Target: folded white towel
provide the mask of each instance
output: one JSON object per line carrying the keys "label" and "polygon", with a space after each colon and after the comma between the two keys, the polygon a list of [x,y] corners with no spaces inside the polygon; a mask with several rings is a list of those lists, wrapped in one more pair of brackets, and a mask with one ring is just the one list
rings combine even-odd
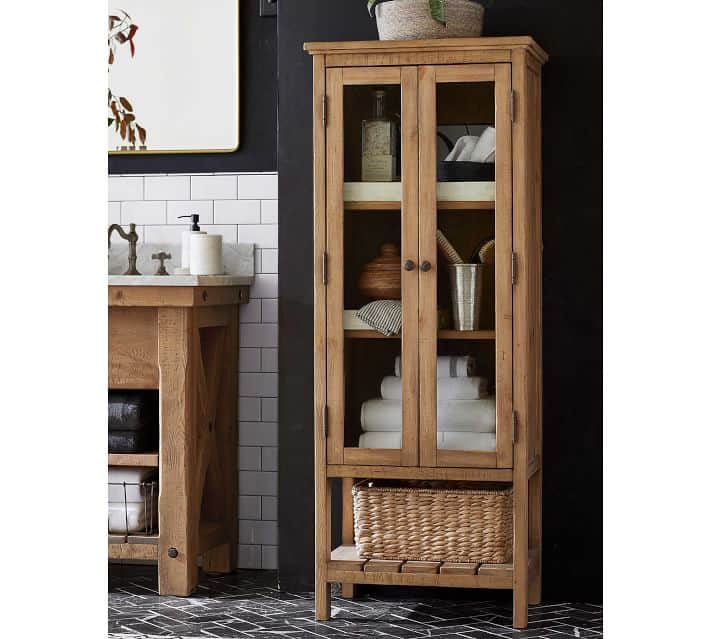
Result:
{"label": "folded white towel", "polygon": [[484,162],[482,163],[493,162],[495,159],[495,152],[496,136],[494,127],[488,127],[483,132],[479,138],[471,154],[469,159],[474,162]]}
{"label": "folded white towel", "polygon": [[[437,445],[438,449],[472,451],[492,452],[496,450],[496,433],[472,433],[450,432],[439,432],[437,436]],[[359,442],[359,448],[373,448],[394,449],[401,448],[401,434],[396,432],[367,432],[360,435]]]}
{"label": "folded white towel", "polygon": [[464,161],[469,160],[472,153],[475,148],[479,138],[476,136],[465,135],[460,137],[455,144],[454,147],[445,158],[445,161]]}
{"label": "folded white towel", "polygon": [[[454,400],[437,403],[437,431],[442,432],[457,432],[494,433],[496,422],[496,407],[495,396],[486,399],[472,400]],[[373,399],[363,403],[361,409],[361,425],[363,432],[380,431],[401,433],[402,409],[402,402],[397,400]]]}
{"label": "folded white towel", "polygon": [[[437,379],[437,401],[460,400],[470,400],[479,399],[487,396],[487,379],[480,377],[461,377],[455,378],[443,377]],[[381,384],[381,395],[383,399],[402,400],[402,377],[385,376]]]}
{"label": "folded white towel", "polygon": [[[150,488],[140,486],[141,483],[149,480],[155,476],[157,472],[155,468],[132,467],[123,467],[111,466],[108,471],[108,501],[117,503],[132,502],[142,503],[145,495],[150,495]],[[157,487],[153,489],[156,496],[158,492]],[[126,483],[124,496],[124,482]]]}
{"label": "folded white towel", "polygon": [[[152,527],[157,529],[157,499],[153,501],[152,507],[149,501],[147,511],[143,503],[110,503],[108,510],[108,532],[116,534],[125,534],[133,532],[145,531],[152,517]],[[146,514],[150,520],[146,521]]]}
{"label": "folded white towel", "polygon": [[[461,356],[437,356],[437,378],[454,377],[469,377],[474,375],[475,371],[475,359],[469,355]],[[395,376],[401,377],[401,356],[397,356],[395,362]]]}

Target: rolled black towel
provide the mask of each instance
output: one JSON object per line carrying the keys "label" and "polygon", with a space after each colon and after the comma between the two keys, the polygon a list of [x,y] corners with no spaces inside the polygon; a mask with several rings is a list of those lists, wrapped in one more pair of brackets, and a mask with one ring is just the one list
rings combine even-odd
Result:
{"label": "rolled black towel", "polygon": [[154,451],[157,447],[157,441],[156,432],[150,430],[146,431],[115,430],[108,433],[108,453],[141,453]]}
{"label": "rolled black towel", "polygon": [[151,429],[157,432],[158,426],[158,395],[156,391],[109,391],[108,398],[108,431],[139,431],[145,429]]}

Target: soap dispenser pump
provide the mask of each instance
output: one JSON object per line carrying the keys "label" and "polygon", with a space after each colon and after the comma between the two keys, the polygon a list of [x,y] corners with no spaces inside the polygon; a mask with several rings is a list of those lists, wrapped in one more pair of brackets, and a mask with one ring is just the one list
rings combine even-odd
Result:
{"label": "soap dispenser pump", "polygon": [[178,215],[178,219],[191,218],[191,222],[190,231],[200,231],[199,222],[199,214],[191,214],[179,216]]}
{"label": "soap dispenser pump", "polygon": [[191,222],[190,229],[182,233],[181,267],[178,273],[189,274],[190,258],[190,240],[193,235],[205,235],[206,231],[201,231],[199,225],[199,214],[194,213],[177,217],[180,219],[183,218],[190,218]]}

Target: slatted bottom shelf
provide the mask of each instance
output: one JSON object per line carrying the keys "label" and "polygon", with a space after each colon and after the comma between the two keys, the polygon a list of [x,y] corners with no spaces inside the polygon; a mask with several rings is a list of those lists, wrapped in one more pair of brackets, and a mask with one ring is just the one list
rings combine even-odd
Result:
{"label": "slatted bottom shelf", "polygon": [[[513,584],[513,563],[495,564],[386,560],[369,560],[359,558],[355,545],[344,545],[332,550],[327,572],[329,582],[376,584],[383,585],[409,585],[506,589],[511,589]],[[532,569],[535,565],[535,555],[531,551],[529,564]]]}

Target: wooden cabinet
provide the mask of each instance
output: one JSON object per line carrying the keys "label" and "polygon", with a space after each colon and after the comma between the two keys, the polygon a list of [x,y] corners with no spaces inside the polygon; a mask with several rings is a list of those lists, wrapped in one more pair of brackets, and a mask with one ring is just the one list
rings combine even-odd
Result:
{"label": "wooden cabinet", "polygon": [[[343,581],[345,595],[352,594],[355,582],[511,588],[514,592],[514,626],[527,625],[527,603],[540,597],[541,477],[541,260],[540,73],[547,56],[528,36],[427,41],[311,43],[304,48],[314,57],[314,338],[317,618],[329,618],[328,582]],[[508,481],[515,489],[514,551],[511,564],[448,574],[379,573],[353,555],[353,523],[349,492],[353,479],[378,478]],[[397,244],[401,261],[401,331],[386,336],[357,320],[356,311],[373,300],[358,287],[359,274],[385,243]],[[456,388],[437,379],[438,357],[470,357],[482,382],[481,406],[490,422],[488,432],[451,432],[448,425],[471,419],[466,403],[459,403]],[[449,264],[437,247],[437,234],[443,234],[468,264],[483,244],[494,239],[496,258],[472,270],[480,302],[459,307],[477,310],[478,320],[464,325],[454,320],[455,297],[474,291],[451,281]],[[330,537],[331,485],[335,478],[343,479],[343,545],[333,550]],[[364,168],[381,165],[394,172],[394,181],[363,181]],[[371,122],[385,121],[399,132],[393,146],[385,133],[373,143]],[[378,94],[385,114],[372,108]]]}
{"label": "wooden cabinet", "polygon": [[108,534],[108,558],[114,560],[156,560],[158,565],[159,594],[189,596],[197,587],[199,558],[205,571],[227,573],[237,567],[237,426],[239,305],[249,302],[248,286],[130,286],[109,286],[108,333],[108,389],[154,389],[158,391],[160,407],[159,444],[157,451],[141,454],[108,454],[108,466],[156,467],[159,475],[158,534]]}

